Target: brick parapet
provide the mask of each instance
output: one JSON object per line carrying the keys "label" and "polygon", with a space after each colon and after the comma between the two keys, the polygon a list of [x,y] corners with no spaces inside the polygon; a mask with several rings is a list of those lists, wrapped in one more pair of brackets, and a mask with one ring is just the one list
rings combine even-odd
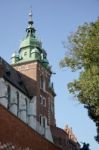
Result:
{"label": "brick parapet", "polygon": [[1,104],[0,106],[0,142],[3,143],[12,143],[10,144],[14,145],[18,147],[21,147],[23,149],[28,147],[29,148],[32,150],[32,149],[39,150],[61,150],[61,149],[52,143],[50,142],[40,135],[35,131],[27,125],[22,121],[13,115],[13,114],[6,110],[6,108],[4,108]]}

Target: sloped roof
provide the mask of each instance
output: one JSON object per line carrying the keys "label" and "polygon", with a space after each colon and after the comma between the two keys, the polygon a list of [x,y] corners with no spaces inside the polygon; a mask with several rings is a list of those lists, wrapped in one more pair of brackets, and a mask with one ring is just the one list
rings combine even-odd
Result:
{"label": "sloped roof", "polygon": [[10,65],[2,58],[0,56],[0,77],[3,77],[5,79],[17,88],[27,96],[29,96],[29,94],[25,86],[20,73],[17,71]]}
{"label": "sloped roof", "polygon": [[80,146],[79,143],[74,141],[69,138],[67,133],[65,132],[66,131],[58,127],[50,126],[51,131],[54,143],[59,146],[64,150],[69,150],[71,146],[73,148],[71,149],[79,150]]}
{"label": "sloped roof", "polygon": [[29,97],[32,98],[33,97],[35,92],[33,91],[36,91],[36,81],[35,81],[27,76],[19,72],[19,73],[21,77],[22,82],[23,80],[24,85],[28,92]]}

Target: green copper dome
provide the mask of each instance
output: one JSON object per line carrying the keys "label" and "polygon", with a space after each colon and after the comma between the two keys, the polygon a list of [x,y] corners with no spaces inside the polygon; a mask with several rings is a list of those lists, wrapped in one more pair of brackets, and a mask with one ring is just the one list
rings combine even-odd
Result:
{"label": "green copper dome", "polygon": [[35,35],[35,31],[36,31],[34,27],[33,28],[32,13],[31,11],[29,14],[28,27],[26,29],[26,33],[27,33],[25,38],[21,41],[19,49],[18,55],[14,54],[11,59],[12,59],[12,64],[16,64],[30,61],[40,61],[38,62],[42,63],[43,66],[47,68],[49,67],[49,63],[47,59],[47,55],[46,51],[42,48],[42,45],[41,41],[38,40]]}
{"label": "green copper dome", "polygon": [[40,54],[40,52],[38,48],[35,48],[31,50],[31,53],[36,53]]}
{"label": "green copper dome", "polygon": [[35,33],[36,29],[35,31],[35,28],[33,27],[32,14],[30,11],[29,16],[28,26],[26,30],[27,34],[25,38],[24,38],[20,44],[19,54],[21,59],[21,62],[25,61],[24,62],[31,60],[36,60],[40,59],[40,52],[38,54],[35,52],[34,54],[33,51],[32,53],[33,49],[38,48],[38,52],[39,51],[41,51],[42,47],[42,43],[36,38]]}
{"label": "green copper dome", "polygon": [[31,36],[27,36],[21,43],[20,46],[20,50],[26,47],[31,47],[29,46],[34,47],[40,47],[41,49],[41,45],[42,45],[40,41],[39,41],[35,38]]}

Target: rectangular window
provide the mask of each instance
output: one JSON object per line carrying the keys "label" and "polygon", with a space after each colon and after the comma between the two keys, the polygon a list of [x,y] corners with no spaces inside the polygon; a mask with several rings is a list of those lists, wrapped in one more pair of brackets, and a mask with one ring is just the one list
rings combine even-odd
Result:
{"label": "rectangular window", "polygon": [[43,98],[40,94],[40,103],[42,106],[43,102]]}
{"label": "rectangular window", "polygon": [[40,88],[43,89],[43,76],[40,76]]}
{"label": "rectangular window", "polygon": [[24,53],[24,56],[28,55],[27,54],[26,50]]}
{"label": "rectangular window", "polygon": [[46,120],[45,116],[40,115],[39,119],[40,123],[41,126],[45,128],[46,126]]}
{"label": "rectangular window", "polygon": [[45,92],[45,80],[43,76],[40,76],[40,88],[44,90]]}
{"label": "rectangular window", "polygon": [[46,98],[40,95],[40,104],[46,107]]}
{"label": "rectangular window", "polygon": [[54,113],[54,99],[51,99],[51,112]]}
{"label": "rectangular window", "polygon": [[42,123],[42,116],[40,114],[39,120],[41,126]]}
{"label": "rectangular window", "polygon": [[44,123],[46,123],[45,118],[44,116],[43,119],[43,128],[44,126],[44,129],[46,124]]}
{"label": "rectangular window", "polygon": [[46,106],[46,98],[43,97],[43,106],[47,107]]}

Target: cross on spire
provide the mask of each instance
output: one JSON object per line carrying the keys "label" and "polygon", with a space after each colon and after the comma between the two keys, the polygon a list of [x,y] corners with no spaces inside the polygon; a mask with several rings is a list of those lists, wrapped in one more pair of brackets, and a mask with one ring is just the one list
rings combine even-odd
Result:
{"label": "cross on spire", "polygon": [[32,14],[32,10],[31,8],[28,15],[29,15],[28,23],[28,27],[26,28],[27,36],[31,36],[35,37],[35,31],[36,31],[34,27],[33,26]]}

